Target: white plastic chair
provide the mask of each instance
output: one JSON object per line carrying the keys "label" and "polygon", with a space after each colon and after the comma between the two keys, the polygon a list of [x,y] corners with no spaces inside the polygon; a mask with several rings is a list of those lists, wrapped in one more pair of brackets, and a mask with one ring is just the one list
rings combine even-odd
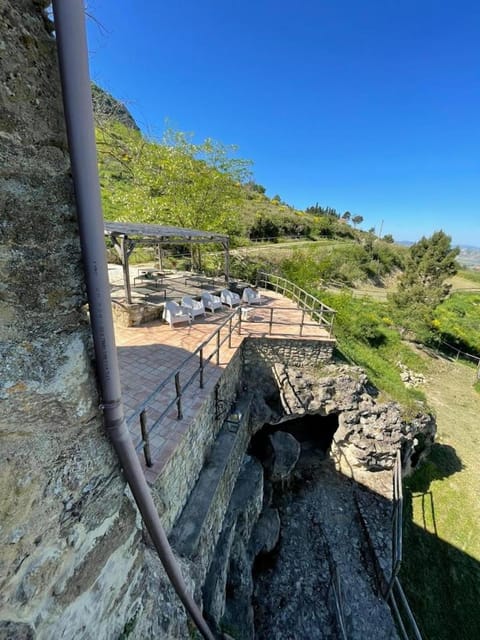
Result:
{"label": "white plastic chair", "polygon": [[205,309],[210,311],[214,313],[216,309],[222,308],[222,303],[220,297],[213,294],[209,292],[203,292],[201,296]]}
{"label": "white plastic chair", "polygon": [[240,305],[241,301],[240,297],[238,294],[231,291],[227,289],[221,291],[220,299],[222,303],[227,305],[231,308]]}
{"label": "white plastic chair", "polygon": [[199,301],[195,300],[185,295],[182,299],[182,305],[191,315],[194,318],[200,315],[204,315],[204,317],[206,313],[205,308],[203,301]]}
{"label": "white plastic chair", "polygon": [[259,292],[247,286],[243,291],[242,295],[242,299],[244,303],[251,304],[260,304],[264,301]]}
{"label": "white plastic chair", "polygon": [[184,307],[173,301],[167,301],[164,307],[163,316],[164,320],[170,324],[172,328],[174,324],[186,322],[191,323],[192,316],[189,311],[189,310]]}

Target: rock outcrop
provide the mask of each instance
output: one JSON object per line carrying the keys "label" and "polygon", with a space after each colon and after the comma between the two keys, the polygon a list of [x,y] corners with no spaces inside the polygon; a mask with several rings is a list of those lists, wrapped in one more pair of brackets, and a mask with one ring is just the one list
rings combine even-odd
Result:
{"label": "rock outcrop", "polygon": [[128,128],[139,131],[139,128],[133,117],[125,105],[114,97],[109,93],[92,82],[92,100],[96,122],[101,126],[104,122],[117,122]]}
{"label": "rock outcrop", "polygon": [[331,451],[343,472],[353,476],[356,469],[357,475],[363,471],[368,472],[391,470],[394,466],[397,450],[401,449],[403,473],[408,473],[428,451],[434,439],[436,428],[433,416],[421,411],[407,419],[403,414],[401,406],[394,402],[378,403],[364,370],[354,366],[329,364],[319,370],[288,367],[278,364],[274,368],[284,415],[277,418],[279,423],[309,414],[325,416],[334,414],[338,415],[338,425]]}
{"label": "rock outcrop", "polygon": [[[133,639],[138,625],[140,638],[156,636],[141,629],[169,628],[162,622],[160,605],[169,595],[163,569],[149,559],[138,514],[104,430],[95,376],[90,328],[85,308],[86,296],[55,45],[51,24],[44,10],[48,2],[27,0],[0,0],[0,318],[0,441],[0,638],[106,640],[119,637],[126,628]],[[179,614],[172,638],[187,637],[184,608],[172,606],[173,615]]]}

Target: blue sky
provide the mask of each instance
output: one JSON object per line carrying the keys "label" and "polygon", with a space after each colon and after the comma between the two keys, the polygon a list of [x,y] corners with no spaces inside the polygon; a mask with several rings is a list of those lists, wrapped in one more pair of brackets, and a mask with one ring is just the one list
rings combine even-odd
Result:
{"label": "blue sky", "polygon": [[291,2],[267,0],[182,0],[174,2],[91,0],[87,6],[91,73],[93,80],[125,102],[144,132],[160,136],[167,119],[174,128],[195,133],[198,140],[208,137],[239,146],[239,156],[253,160],[254,180],[266,187],[269,196],[277,195],[300,210],[316,202],[364,216],[363,228],[376,227],[400,240],[414,240],[441,228],[452,236],[454,243],[480,246],[480,5],[479,1],[406,0],[316,0]]}

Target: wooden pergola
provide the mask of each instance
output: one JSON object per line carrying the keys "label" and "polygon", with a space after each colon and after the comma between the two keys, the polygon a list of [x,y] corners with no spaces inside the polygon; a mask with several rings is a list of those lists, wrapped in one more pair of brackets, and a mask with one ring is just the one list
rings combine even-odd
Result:
{"label": "wooden pergola", "polygon": [[194,244],[217,243],[222,245],[225,256],[225,281],[228,286],[230,265],[229,252],[229,237],[218,233],[184,228],[151,224],[123,222],[105,222],[105,235],[110,237],[114,247],[120,257],[123,269],[123,275],[125,291],[125,299],[127,303],[132,303],[129,269],[129,258],[136,245],[157,245],[159,253],[159,261],[161,261],[161,246],[167,244]]}

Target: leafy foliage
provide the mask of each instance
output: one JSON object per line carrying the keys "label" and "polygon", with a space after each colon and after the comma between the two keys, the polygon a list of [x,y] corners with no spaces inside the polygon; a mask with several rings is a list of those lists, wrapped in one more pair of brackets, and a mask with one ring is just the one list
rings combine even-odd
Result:
{"label": "leafy foliage", "polygon": [[425,341],[431,332],[435,309],[448,295],[450,287],[446,282],[447,277],[456,273],[456,257],[459,252],[458,248],[452,249],[451,244],[451,238],[442,231],[437,231],[429,238],[422,237],[420,241],[410,247],[403,274],[399,281],[397,291],[390,296],[390,301],[399,320],[405,328],[411,330],[421,339]]}
{"label": "leafy foliage", "polygon": [[351,218],[353,225],[356,226],[362,223],[364,219],[361,215],[356,215]]}
{"label": "leafy foliage", "polygon": [[100,170],[106,216],[118,220],[129,220],[235,233],[238,229],[237,216],[233,215],[244,196],[242,185],[249,175],[249,162],[232,157],[236,148],[208,139],[197,145],[188,134],[168,130],[161,143],[145,140],[138,132],[129,130],[115,123],[98,132],[97,141],[101,159]]}
{"label": "leafy foliage", "polygon": [[456,292],[436,308],[435,317],[433,321],[433,326],[443,340],[464,351],[480,357],[480,293]]}
{"label": "leafy foliage", "polygon": [[419,409],[419,403],[426,401],[423,392],[417,389],[406,388],[400,377],[400,370],[396,363],[401,362],[415,371],[423,371],[424,363],[401,339],[398,333],[392,326],[392,321],[388,315],[388,306],[384,303],[365,298],[356,299],[346,292],[338,294],[322,291],[318,296],[336,310],[335,327],[335,334],[341,352],[365,369],[371,382],[389,396],[403,404],[406,413],[416,414]]}
{"label": "leafy foliage", "polygon": [[335,218],[339,218],[339,213],[333,208],[328,206],[324,207],[320,206],[318,202],[314,205],[306,208],[306,213],[317,216],[329,216]]}
{"label": "leafy foliage", "polygon": [[403,265],[402,252],[396,247],[378,240],[363,246],[354,242],[334,243],[324,246],[313,246],[307,249],[297,250],[292,257],[282,262],[282,269],[292,281],[303,283],[301,286],[318,286],[321,282],[341,285],[352,286],[357,282],[386,275]]}

